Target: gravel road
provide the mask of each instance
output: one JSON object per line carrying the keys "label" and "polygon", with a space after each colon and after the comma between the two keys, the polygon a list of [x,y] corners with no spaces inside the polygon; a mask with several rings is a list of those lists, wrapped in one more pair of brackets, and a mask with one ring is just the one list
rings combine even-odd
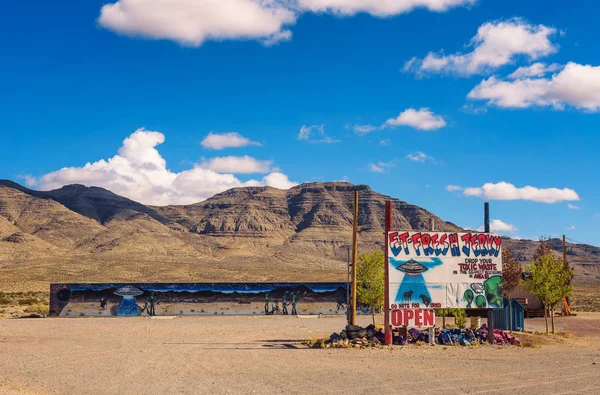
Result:
{"label": "gravel road", "polygon": [[[0,320],[0,393],[156,394],[173,393],[207,394],[232,393],[329,393],[387,394],[392,393],[445,394],[452,393],[551,393],[556,394],[579,393],[600,394],[600,343],[597,332],[586,333],[587,337],[577,337],[567,344],[550,344],[540,348],[415,346],[389,349],[349,350],[344,349],[326,350],[306,349],[298,340],[323,337],[344,327],[344,318],[252,317],[204,317],[166,319],[130,318],[14,319]],[[590,326],[600,331],[600,315],[592,318],[595,324]],[[368,318],[361,316],[362,324],[368,324]]]}

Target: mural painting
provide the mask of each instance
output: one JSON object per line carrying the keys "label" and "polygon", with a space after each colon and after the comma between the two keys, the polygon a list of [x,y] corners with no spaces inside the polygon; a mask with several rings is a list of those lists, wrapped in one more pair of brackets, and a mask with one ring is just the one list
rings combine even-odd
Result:
{"label": "mural painting", "polygon": [[124,284],[108,283],[106,284],[52,284],[50,295],[50,315],[62,317],[107,316],[180,316],[243,315],[345,315],[347,303],[347,283],[184,283],[170,284],[152,283]]}
{"label": "mural painting", "polygon": [[388,259],[390,284],[390,309],[473,308],[502,308],[502,238],[497,235],[481,233],[405,232],[388,232],[389,241]]}

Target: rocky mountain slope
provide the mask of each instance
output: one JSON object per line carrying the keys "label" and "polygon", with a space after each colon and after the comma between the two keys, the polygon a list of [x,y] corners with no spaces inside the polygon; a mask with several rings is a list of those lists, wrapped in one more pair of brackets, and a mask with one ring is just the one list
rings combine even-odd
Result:
{"label": "rocky mountain slope", "polygon": [[[143,205],[101,188],[72,185],[46,192],[30,190],[13,182],[0,180],[0,267],[3,273],[1,287],[19,283],[43,284],[66,281],[92,282],[97,281],[293,281],[344,280],[346,275],[346,261],[351,240],[354,190],[359,190],[359,251],[364,252],[382,247],[384,208],[385,200],[393,200],[393,228],[411,230],[427,230],[432,217],[439,231],[461,231],[459,227],[417,206],[376,193],[367,186],[339,182],[303,184],[286,191],[267,187],[249,187],[232,189],[193,205],[156,207]],[[596,283],[600,274],[600,248],[586,245],[569,245],[568,251],[571,262],[576,268],[576,282]],[[537,246],[537,242],[506,240],[521,261],[528,262]],[[562,249],[558,240],[551,241],[557,251]]]}

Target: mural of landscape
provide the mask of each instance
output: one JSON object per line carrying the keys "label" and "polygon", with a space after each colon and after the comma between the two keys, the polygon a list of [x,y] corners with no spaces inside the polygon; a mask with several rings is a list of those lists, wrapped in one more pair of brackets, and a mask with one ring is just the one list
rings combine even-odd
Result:
{"label": "mural of landscape", "polygon": [[129,284],[105,283],[103,284],[51,284],[50,301],[50,316],[58,317],[115,316],[199,316],[226,315],[345,315],[347,303],[347,283],[160,283],[135,283]]}

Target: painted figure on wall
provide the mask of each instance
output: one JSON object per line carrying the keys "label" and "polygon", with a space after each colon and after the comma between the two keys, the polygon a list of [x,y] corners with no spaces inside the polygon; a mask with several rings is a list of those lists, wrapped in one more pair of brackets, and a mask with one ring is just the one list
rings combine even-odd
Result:
{"label": "painted figure on wall", "polygon": [[269,293],[266,293],[265,296],[264,312],[267,316],[270,313],[269,308]]}

